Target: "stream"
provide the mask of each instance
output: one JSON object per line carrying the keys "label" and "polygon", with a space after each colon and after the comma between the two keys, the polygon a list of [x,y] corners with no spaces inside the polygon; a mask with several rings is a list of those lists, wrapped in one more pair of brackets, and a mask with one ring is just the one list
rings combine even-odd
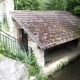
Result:
{"label": "stream", "polygon": [[[55,72],[53,76],[48,77],[48,79],[47,80],[80,80],[80,57],[78,57],[78,58],[71,62],[66,66],[64,67],[59,71]],[[54,79],[53,78],[54,75]]]}

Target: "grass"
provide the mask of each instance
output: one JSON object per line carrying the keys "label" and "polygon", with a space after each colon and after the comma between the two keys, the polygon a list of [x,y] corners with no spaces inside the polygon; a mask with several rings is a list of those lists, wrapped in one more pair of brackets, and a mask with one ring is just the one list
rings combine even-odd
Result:
{"label": "grass", "polygon": [[65,66],[69,63],[66,61],[61,61],[59,65],[58,63],[56,70],[61,70],[63,66]]}

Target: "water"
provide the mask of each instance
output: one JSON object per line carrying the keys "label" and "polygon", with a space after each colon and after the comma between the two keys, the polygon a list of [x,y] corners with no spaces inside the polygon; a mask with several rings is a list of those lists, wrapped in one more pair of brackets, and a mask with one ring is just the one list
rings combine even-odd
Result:
{"label": "water", "polygon": [[78,58],[68,64],[67,66],[63,67],[63,69],[59,71],[58,70],[55,74],[54,72],[54,79],[53,78],[52,76],[47,79],[47,80],[80,80],[80,57],[78,57]]}

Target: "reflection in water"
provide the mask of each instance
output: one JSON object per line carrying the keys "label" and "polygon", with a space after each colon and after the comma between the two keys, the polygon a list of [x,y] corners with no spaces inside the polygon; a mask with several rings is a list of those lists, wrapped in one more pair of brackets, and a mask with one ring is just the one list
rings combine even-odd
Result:
{"label": "reflection in water", "polygon": [[54,79],[51,77],[50,77],[46,80],[80,80],[80,57],[77,58],[77,59],[71,62],[70,63],[69,65],[65,66],[62,70],[58,71],[55,73],[54,74]]}

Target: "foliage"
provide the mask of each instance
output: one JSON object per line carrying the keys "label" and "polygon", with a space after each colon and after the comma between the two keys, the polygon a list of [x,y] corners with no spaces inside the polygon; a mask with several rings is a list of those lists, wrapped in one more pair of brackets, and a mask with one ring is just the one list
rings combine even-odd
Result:
{"label": "foliage", "polygon": [[46,10],[46,4],[44,4],[48,1],[46,0],[41,0],[40,3],[40,7],[39,5],[40,9],[41,10]]}
{"label": "foliage", "polygon": [[[16,46],[17,43],[16,42],[14,42],[14,40],[12,39],[12,37],[10,38],[10,36],[7,34],[5,35],[5,34],[3,34],[5,32],[1,31],[1,33],[0,33],[0,54],[3,54],[4,56],[14,59],[14,60],[20,61],[20,62],[25,63],[26,67],[28,68],[29,74],[30,76],[36,76],[37,77],[37,74],[38,74],[38,76],[40,76],[39,78],[41,78],[41,75],[39,75],[40,71],[41,68],[38,66],[38,64],[36,63],[36,59],[32,50],[30,47],[28,47],[29,50],[28,50],[28,52],[25,51],[24,49],[20,48],[20,47]],[[13,45],[13,44],[15,44]],[[3,33],[2,33],[3,32]],[[8,37],[9,36],[9,37]],[[18,47],[18,48],[17,48]]]}
{"label": "foliage", "polygon": [[18,54],[15,54],[8,49],[8,47],[6,47],[4,43],[0,42],[0,56],[4,55],[5,56],[16,60],[21,62],[25,63],[26,67],[27,68],[28,68],[30,76],[36,76],[37,78],[37,80],[46,80],[46,77],[41,75],[39,75],[40,69],[41,69],[36,62],[36,59],[33,54],[33,51],[31,51],[31,57],[30,55],[31,58],[28,57],[27,53],[22,51],[21,49]]}
{"label": "foliage", "polygon": [[54,80],[54,75],[52,71],[49,75],[50,78]]}
{"label": "foliage", "polygon": [[74,14],[80,15],[80,6],[76,6],[73,10]]}
{"label": "foliage", "polygon": [[20,10],[27,10],[25,9],[30,10],[39,10],[39,1],[41,0],[14,0],[15,8],[15,9]]}
{"label": "foliage", "polygon": [[60,64],[57,65],[57,69],[55,70],[61,70],[63,66],[67,65],[69,63],[67,61],[63,61],[65,62],[61,61]]}
{"label": "foliage", "polygon": [[20,0],[14,0],[15,8],[15,9],[22,10],[65,10],[73,12],[75,14],[80,15],[80,0],[24,0],[26,1]]}
{"label": "foliage", "polygon": [[65,10],[73,12],[75,14],[80,15],[80,0],[45,0],[47,1],[43,0],[42,1],[41,9],[42,8],[44,10]]}
{"label": "foliage", "polygon": [[1,42],[0,43],[0,57],[2,57],[2,52],[5,50]]}
{"label": "foliage", "polygon": [[37,75],[37,80],[46,80],[47,78],[47,76]]}
{"label": "foliage", "polygon": [[[30,74],[32,75],[36,74],[39,70],[38,70],[39,68],[36,62],[36,59],[33,54],[31,55],[31,60],[28,57],[26,52],[24,52],[21,50],[17,54],[14,54],[13,52],[9,50],[8,47],[6,47],[6,45],[4,43],[0,42],[0,53],[1,53],[6,56],[21,62],[20,61],[26,64],[27,67],[29,67]],[[33,71],[32,69],[34,69],[34,72]],[[27,66],[27,64],[29,65]],[[36,66],[34,67],[34,66]],[[33,73],[35,73],[33,74]],[[38,69],[37,68],[38,68]],[[35,70],[36,69],[36,70]]]}
{"label": "foliage", "polygon": [[67,10],[73,12],[75,14],[80,15],[80,0],[68,0],[67,3],[68,1]]}
{"label": "foliage", "polygon": [[[36,76],[36,74],[38,74],[40,70],[40,67],[37,65],[37,63],[36,63],[36,58],[34,57],[34,55],[33,55],[33,51],[31,52],[31,59],[29,57],[28,60],[26,60],[27,58],[25,58],[25,61],[23,62],[28,63],[26,64],[29,70],[31,76],[32,75],[32,76]],[[27,62],[26,61],[27,61]],[[28,65],[27,64],[28,64]]]}
{"label": "foliage", "polygon": [[66,0],[47,0],[49,1],[45,1],[44,4],[46,8],[46,10],[66,10],[67,4]]}

